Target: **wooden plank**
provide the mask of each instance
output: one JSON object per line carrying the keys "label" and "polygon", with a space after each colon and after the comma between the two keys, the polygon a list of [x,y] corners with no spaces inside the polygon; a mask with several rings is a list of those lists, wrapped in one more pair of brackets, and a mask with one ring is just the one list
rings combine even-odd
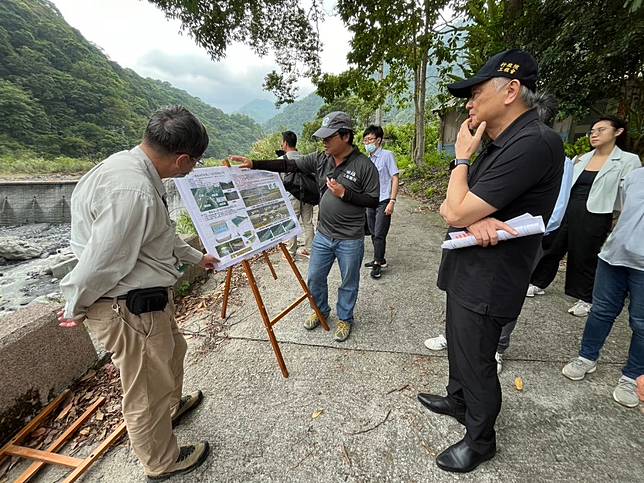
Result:
{"label": "wooden plank", "polygon": [[112,433],[96,448],[93,451],[75,470],[66,477],[63,483],[72,483],[82,476],[85,471],[113,444],[119,440],[126,431],[126,426],[125,422],[122,422],[113,433]]}
{"label": "wooden plank", "polygon": [[275,325],[278,322],[285,316],[294,309],[304,300],[308,297],[306,293],[305,293],[294,302],[288,307],[285,309],[279,314],[271,321],[271,326]]}
{"label": "wooden plank", "polygon": [[278,277],[267,252],[268,251],[264,251],[263,253],[263,257],[270,270],[275,281]]}
{"label": "wooden plank", "polygon": [[309,304],[313,309],[318,317],[323,328],[326,332],[330,330],[325,317],[319,309],[314,299],[295,262],[291,256],[285,244],[280,242],[279,246],[285,258],[289,264],[292,270],[309,300]]}
{"label": "wooden plank", "polygon": [[[105,401],[105,397],[102,396],[95,401],[92,405],[87,408],[85,412],[68,427],[50,446],[46,448],[46,451],[51,452],[56,452],[65,445],[68,440],[96,411],[101,404]],[[45,464],[43,461],[38,461],[29,466],[26,471],[21,474],[16,480],[15,483],[25,483],[35,476]]]}
{"label": "wooden plank", "polygon": [[47,463],[56,464],[73,468],[77,468],[81,464],[83,460],[65,455],[58,454],[15,445],[9,445],[5,450],[7,454],[46,462]]}
{"label": "wooden plank", "polygon": [[6,448],[11,445],[15,445],[21,442],[27,436],[57,408],[70,393],[68,389],[64,391],[36,416],[0,450],[0,464],[7,458]]}
{"label": "wooden plank", "polygon": [[231,282],[233,267],[229,267],[227,270],[227,273],[225,282],[224,293],[221,312],[221,319],[225,319],[226,315],[229,298],[231,287]]}
{"label": "wooden plank", "polygon": [[250,286],[254,295],[261,316],[265,325],[270,342],[281,370],[283,377],[288,378],[288,372],[272,328],[270,319],[254,276],[250,264],[247,260],[242,261],[242,266],[246,274]]}

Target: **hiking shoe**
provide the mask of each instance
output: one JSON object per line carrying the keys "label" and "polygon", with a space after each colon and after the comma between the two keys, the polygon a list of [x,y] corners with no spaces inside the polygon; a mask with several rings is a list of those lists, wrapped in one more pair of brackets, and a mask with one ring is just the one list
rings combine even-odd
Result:
{"label": "hiking shoe", "polygon": [[371,278],[376,279],[382,278],[381,277],[382,273],[381,272],[381,266],[377,263],[374,262],[372,266],[371,272],[370,274]]}
{"label": "hiking shoe", "polygon": [[194,445],[180,447],[180,452],[176,462],[169,468],[165,472],[157,474],[146,474],[148,481],[162,481],[168,479],[173,476],[188,473],[200,466],[207,458],[210,449],[207,441],[203,441]]}
{"label": "hiking shoe", "polygon": [[625,376],[621,376],[613,392],[613,397],[615,401],[624,406],[631,408],[638,406],[640,401],[636,391],[636,381]]}
{"label": "hiking shoe", "polygon": [[424,341],[424,345],[430,350],[434,351],[438,351],[443,350],[447,348],[447,342],[445,337],[442,334],[436,337],[427,339]]}
{"label": "hiking shoe", "polygon": [[[373,260],[363,265],[367,268],[372,268],[376,262],[377,261]],[[383,260],[383,262],[379,264],[381,268],[387,268],[387,264],[386,260]]]}
{"label": "hiking shoe", "polygon": [[529,284],[526,295],[526,297],[533,297],[536,295],[543,295],[545,294],[545,290],[535,285]]}
{"label": "hiking shoe", "polygon": [[565,366],[562,370],[562,374],[566,377],[574,381],[578,381],[584,379],[585,375],[595,372],[596,368],[596,361],[591,361],[585,358],[581,357],[577,357]]}
{"label": "hiking shoe", "polygon": [[172,423],[173,428],[179,423],[182,416],[194,409],[202,402],[203,398],[203,394],[201,390],[199,390],[190,394],[182,396],[179,404],[171,413]]}
{"label": "hiking shoe", "polygon": [[338,342],[342,342],[346,340],[349,336],[351,331],[351,324],[345,321],[339,320],[336,326],[336,329],[334,335],[334,340]]}
{"label": "hiking shoe", "polygon": [[[312,330],[319,326],[320,322],[320,321],[316,313],[314,311],[307,319],[304,323],[304,328],[308,330]],[[328,315],[326,318],[328,319]]]}
{"label": "hiking shoe", "polygon": [[495,357],[497,364],[497,375],[501,374],[501,373],[503,369],[503,355],[500,353],[496,352]]}
{"label": "hiking shoe", "polygon": [[578,300],[569,310],[568,308],[568,313],[578,317],[587,317],[593,304],[585,302],[582,300]]}

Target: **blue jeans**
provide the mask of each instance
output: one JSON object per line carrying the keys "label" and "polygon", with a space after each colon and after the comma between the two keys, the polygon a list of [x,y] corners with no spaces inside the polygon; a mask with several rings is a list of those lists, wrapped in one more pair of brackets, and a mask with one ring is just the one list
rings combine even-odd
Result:
{"label": "blue jeans", "polygon": [[635,379],[644,373],[644,271],[620,266],[613,266],[599,258],[596,273],[593,292],[593,304],[585,326],[579,355],[589,360],[596,361],[615,320],[622,310],[627,296],[630,298],[629,311],[629,324],[633,332],[630,345],[627,363],[622,372],[624,376]]}
{"label": "blue jeans", "polygon": [[341,276],[341,284],[338,290],[338,296],[336,310],[336,314],[339,319],[349,323],[353,322],[353,312],[358,296],[360,273],[364,252],[364,238],[349,240],[332,239],[317,231],[314,237],[308,271],[308,286],[321,312],[327,317],[330,312],[328,301],[328,287],[327,278],[335,259],[337,258]]}

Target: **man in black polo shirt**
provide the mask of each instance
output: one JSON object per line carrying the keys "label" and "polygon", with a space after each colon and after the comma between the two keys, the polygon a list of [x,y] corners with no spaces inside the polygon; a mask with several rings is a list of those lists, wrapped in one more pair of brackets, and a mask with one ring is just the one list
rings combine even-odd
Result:
{"label": "man in black polo shirt", "polygon": [[[353,145],[354,133],[350,117],[345,112],[335,111],[324,117],[321,128],[312,135],[322,140],[325,150],[307,155],[299,159],[284,159],[256,162],[244,157],[232,156],[231,161],[241,161],[242,167],[281,172],[299,172],[315,174],[320,192],[318,226],[313,242],[308,271],[308,285],[321,312],[328,318],[329,313],[327,277],[335,259],[337,258],[341,275],[341,284],[339,288],[336,309],[337,321],[334,339],[340,343],[349,337],[354,319],[353,313],[358,294],[360,273],[364,252],[364,228],[366,207],[376,208],[379,201],[379,176],[375,165]],[[305,329],[312,330],[321,323],[314,312],[304,324]]]}
{"label": "man in black polo shirt", "polygon": [[[539,120],[533,106],[537,77],[537,63],[528,53],[514,49],[494,55],[473,78],[447,86],[455,97],[467,98],[469,117],[462,125],[458,135],[446,199],[439,211],[450,227],[447,233],[465,228],[477,238],[478,246],[443,251],[437,286],[447,292],[447,314],[446,333],[448,345],[449,379],[446,397],[419,393],[419,401],[433,412],[453,416],[467,428],[464,438],[437,456],[437,465],[445,471],[468,472],[495,455],[496,443],[494,425],[501,406],[501,392],[494,356],[502,327],[516,318],[521,310],[541,235],[520,237],[498,243],[497,230],[503,229],[513,234],[518,233],[502,222],[525,213],[542,216],[546,224],[554,207],[562,177],[564,157],[563,144],[558,135]],[[484,132],[489,140],[473,163],[469,160],[478,149]]]}

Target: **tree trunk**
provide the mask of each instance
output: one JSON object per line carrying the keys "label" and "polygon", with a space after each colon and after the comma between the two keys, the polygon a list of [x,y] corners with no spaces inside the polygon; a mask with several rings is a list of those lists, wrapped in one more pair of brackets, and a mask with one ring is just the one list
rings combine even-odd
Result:
{"label": "tree trunk", "polygon": [[426,88],[427,68],[429,51],[425,50],[422,54],[422,59],[415,71],[414,94],[415,120],[415,134],[413,146],[413,159],[416,165],[420,167],[424,164],[425,150],[425,108]]}

